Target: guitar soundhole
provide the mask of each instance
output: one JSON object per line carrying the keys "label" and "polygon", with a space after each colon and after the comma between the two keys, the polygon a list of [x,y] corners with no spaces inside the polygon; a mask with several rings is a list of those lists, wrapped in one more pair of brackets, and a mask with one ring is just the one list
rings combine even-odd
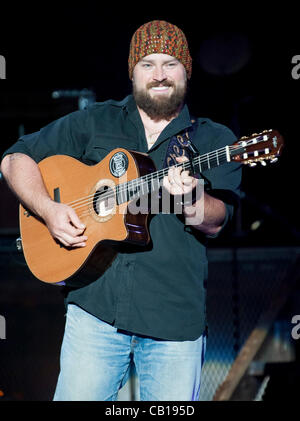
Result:
{"label": "guitar soundhole", "polygon": [[106,185],[105,185],[103,186],[102,186],[95,192],[93,202],[93,208],[96,214],[100,217],[105,217],[109,215],[114,211],[115,205],[115,197],[114,192],[112,188]]}

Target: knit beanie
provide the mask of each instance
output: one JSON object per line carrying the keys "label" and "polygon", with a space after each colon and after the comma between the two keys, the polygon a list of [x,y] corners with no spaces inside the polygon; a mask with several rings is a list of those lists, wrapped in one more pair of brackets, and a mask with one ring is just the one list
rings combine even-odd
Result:
{"label": "knit beanie", "polygon": [[160,53],[167,54],[174,57],[180,61],[185,67],[188,79],[190,79],[192,70],[192,59],[190,55],[187,41],[183,32],[176,26],[165,21],[155,20],[143,25],[135,32],[131,40],[128,63],[129,67],[129,76],[132,80],[133,70],[136,64],[145,56],[155,53]]}

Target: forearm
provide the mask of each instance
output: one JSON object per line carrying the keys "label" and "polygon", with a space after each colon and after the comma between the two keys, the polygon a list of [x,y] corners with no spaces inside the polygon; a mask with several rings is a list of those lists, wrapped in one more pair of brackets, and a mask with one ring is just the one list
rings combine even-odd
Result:
{"label": "forearm", "polygon": [[217,233],[221,228],[224,222],[226,215],[226,208],[224,203],[220,200],[215,198],[204,192],[201,198],[196,201],[194,205],[184,207],[184,212],[186,219],[186,223],[190,225],[204,233],[209,235],[213,235]]}
{"label": "forearm", "polygon": [[9,186],[23,204],[38,216],[43,217],[43,211],[49,203],[51,199],[46,189],[38,166],[35,161],[25,154],[15,153],[16,154],[7,155],[1,163],[1,171]]}
{"label": "forearm", "polygon": [[66,247],[84,247],[88,238],[83,233],[85,229],[85,225],[81,223],[74,209],[67,205],[53,201],[49,195],[43,181],[38,165],[29,156],[19,153],[15,153],[4,158],[1,164],[1,170],[9,186],[18,197],[21,202],[34,213],[44,220],[52,236]]}

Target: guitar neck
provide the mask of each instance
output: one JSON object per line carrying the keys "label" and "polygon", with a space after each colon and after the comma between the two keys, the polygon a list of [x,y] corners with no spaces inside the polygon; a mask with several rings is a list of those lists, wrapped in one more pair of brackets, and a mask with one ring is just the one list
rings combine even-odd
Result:
{"label": "guitar neck", "polygon": [[[168,167],[133,180],[118,185],[116,190],[117,196],[117,203],[120,204],[135,199],[137,199],[142,196],[158,190],[161,186],[162,180],[168,173],[170,167]],[[174,165],[176,167],[182,167],[183,170],[188,170],[198,174],[202,172],[219,166],[231,161],[231,154],[229,146],[227,146],[206,154],[200,155],[192,159],[180,164],[179,163]]]}

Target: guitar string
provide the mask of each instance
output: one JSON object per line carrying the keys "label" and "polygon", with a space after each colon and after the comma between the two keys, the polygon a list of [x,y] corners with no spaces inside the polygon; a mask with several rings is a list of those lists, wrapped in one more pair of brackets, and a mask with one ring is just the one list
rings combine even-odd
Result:
{"label": "guitar string", "polygon": [[[74,208],[78,210],[82,208],[84,208],[82,213],[78,214],[79,217],[84,217],[90,215],[90,208],[87,206],[89,205],[93,202],[94,198],[95,195],[91,195],[93,200],[89,200]],[[137,182],[135,187],[139,186],[143,193],[143,186],[149,186],[149,181],[152,181],[151,177],[150,179],[144,179],[142,183],[141,182]],[[101,201],[105,200],[106,199],[113,198],[115,197],[115,193],[110,193],[106,194],[101,194]],[[126,186],[126,189],[122,189],[122,193],[118,192],[119,198],[125,191],[126,195],[127,195],[128,188]],[[223,163],[222,158],[218,158],[218,163]],[[166,173],[168,172],[168,168],[165,169],[160,171],[165,171]],[[132,200],[135,198],[133,194],[133,197],[129,198],[128,200]],[[116,190],[117,187],[122,186],[118,184],[114,190]],[[186,162],[187,166],[188,166],[189,162]],[[181,164],[179,165],[175,165],[178,166],[183,165]],[[138,180],[140,180],[144,177],[142,177]],[[160,186],[160,184],[157,188],[157,190]],[[148,194],[148,191],[146,191],[146,194]],[[123,202],[124,204],[127,200],[126,200]],[[223,155],[223,159],[224,161],[224,157]],[[131,181],[135,181],[137,180],[133,180]],[[112,209],[115,207],[114,205]],[[129,183],[124,183],[127,184]]]}
{"label": "guitar string", "polygon": [[[153,174],[147,174],[147,175],[134,180],[117,185],[113,188],[113,192],[109,191],[101,194],[101,200],[107,199],[111,197],[115,197],[116,191],[118,189],[119,197],[124,193],[128,193],[128,186],[130,185],[131,189],[138,186],[141,187],[153,180]],[[201,166],[201,163],[208,162],[212,167],[216,162],[218,166],[221,160],[225,157],[227,157],[227,147],[224,147],[217,150],[203,155],[193,160],[194,163]],[[66,204],[77,210],[90,204],[94,200],[95,192],[87,196],[80,198]],[[182,166],[184,170],[190,168],[191,164],[191,160],[182,164],[175,164],[174,167],[178,167]],[[156,172],[156,179],[168,172],[169,168],[165,168]],[[236,145],[229,146],[229,150],[232,151],[245,148],[244,146]],[[222,150],[224,151],[222,153],[218,152]],[[248,141],[248,143],[252,141]]]}
{"label": "guitar string", "polygon": [[[116,191],[118,188],[118,195],[122,196],[123,193],[127,193],[129,184],[132,189],[137,186],[142,187],[149,183],[149,181],[153,181],[153,174],[149,174],[140,178],[115,186],[112,190],[114,191],[108,191],[108,193],[101,193],[101,200],[107,199],[115,197]],[[219,165],[222,160],[227,154],[226,148],[221,148],[217,150],[207,154],[203,155],[193,160],[196,165],[202,162],[210,161],[210,165],[214,166],[215,161]],[[87,196],[69,203],[68,205],[73,207],[75,209],[79,209],[88,205],[94,200],[95,192]],[[191,167],[191,160],[182,164],[175,164],[174,167],[182,166],[184,170]],[[157,179],[161,176],[168,172],[169,168],[165,168],[155,173]],[[229,148],[232,150],[236,150],[240,148],[240,146],[230,146]],[[221,154],[217,152],[223,149],[225,151]],[[207,157],[210,156],[210,158]]]}
{"label": "guitar string", "polygon": [[[136,187],[137,186],[153,180],[153,174],[148,174],[148,175],[141,177],[137,179],[133,180],[117,185],[116,188],[118,188],[118,193],[121,194],[124,192],[128,191],[128,186],[132,187]],[[79,204],[83,200],[89,199],[90,197],[94,197],[95,193],[95,192],[91,194],[82,198],[75,200],[67,204],[70,206]],[[154,173],[156,174],[156,177],[154,178],[158,179],[163,174],[168,172],[169,168],[166,168]],[[190,162],[186,162],[182,164],[175,164],[174,167],[177,167],[182,166],[184,170],[185,169],[190,165]],[[101,194],[102,198],[106,198],[111,196],[110,192],[109,194]],[[206,161],[202,159],[202,162]],[[219,158],[222,159],[222,156]],[[197,165],[196,161],[195,159],[195,162]]]}
{"label": "guitar string", "polygon": [[[124,184],[125,188],[121,189],[122,185],[117,185],[113,190],[119,189],[118,193],[120,198],[125,191],[126,195],[126,200],[120,203],[124,203],[135,198],[139,198],[141,189],[144,195],[143,186],[147,185],[150,191],[149,185],[149,181],[153,182],[153,174],[149,174],[145,176],[125,183]],[[191,162],[193,161],[196,165],[200,163],[200,172],[201,170],[201,162],[208,162],[209,166],[205,169],[210,169],[211,167],[215,167],[215,162],[218,166],[226,162],[227,162],[227,152],[225,147],[212,152],[201,156],[195,159],[185,162],[182,164],[175,164],[174,167],[182,166],[184,170],[185,169],[190,169],[193,164]],[[83,213],[80,214],[80,217],[82,217],[90,215],[90,208],[86,209],[86,204],[90,204],[92,202],[89,201],[77,208],[84,207]],[[137,186],[140,188],[138,192],[134,193],[132,197],[127,198],[128,189],[128,185],[130,185],[132,189]],[[109,199],[111,197],[115,198],[115,193],[101,194],[101,201],[105,199]],[[241,149],[241,153],[245,146],[231,145],[233,146],[229,146],[230,151],[237,150]],[[158,174],[163,175],[168,172],[169,168],[165,168],[155,173]],[[225,151],[221,154],[217,152],[223,149]],[[214,157],[208,158],[209,155],[215,155]],[[146,194],[150,193],[147,189]],[[92,197],[96,196],[93,193]],[[137,197],[134,196],[138,193]],[[156,181],[157,179],[160,177],[156,177]],[[113,207],[115,209],[115,203]],[[161,187],[159,185],[157,188]],[[226,160],[224,161],[225,156]]]}
{"label": "guitar string", "polygon": [[[151,181],[153,181],[153,174],[148,174],[148,175],[117,185],[113,188],[113,192],[103,193],[101,195],[101,200],[107,199],[111,197],[115,197],[116,190],[118,189],[118,195],[122,196],[123,193],[127,193],[129,187],[133,189],[138,186],[142,188]],[[83,206],[92,202],[88,199],[94,199],[96,191],[94,193],[69,203],[67,204],[75,209],[78,209]],[[213,166],[215,162],[217,163],[221,163],[222,159],[226,156],[226,152],[215,157],[210,157],[210,165]],[[169,168],[165,168],[155,173],[156,175],[155,179],[157,180],[163,175],[167,174]],[[189,161],[182,164],[175,164],[174,167],[178,167],[182,166],[183,170],[189,169],[191,166],[191,162]],[[207,161],[203,155],[200,159],[194,159],[194,163],[197,165]],[[213,152],[217,155],[216,151]]]}

